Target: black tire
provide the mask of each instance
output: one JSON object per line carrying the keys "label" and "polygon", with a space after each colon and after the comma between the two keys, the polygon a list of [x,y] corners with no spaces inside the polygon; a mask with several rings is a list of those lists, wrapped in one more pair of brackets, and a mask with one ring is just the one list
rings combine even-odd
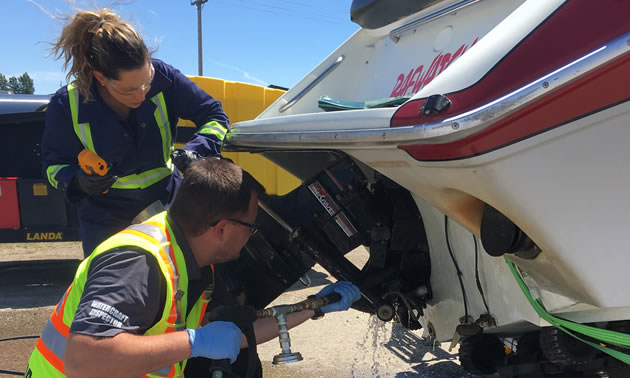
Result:
{"label": "black tire", "polygon": [[521,335],[518,339],[516,347],[516,354],[519,355],[535,356],[539,354],[540,350],[539,337],[539,332],[532,332]]}
{"label": "black tire", "polygon": [[505,356],[505,346],[501,340],[493,336],[485,334],[480,334],[463,339],[460,346],[459,353],[459,359],[462,366],[468,373],[480,375],[488,374],[492,374],[496,372],[496,365],[503,363]]}
{"label": "black tire", "polygon": [[599,356],[600,351],[576,339],[557,328],[553,327],[542,328],[540,335],[540,344],[542,352],[547,359],[554,364],[561,366],[578,366],[586,364],[592,361]]}

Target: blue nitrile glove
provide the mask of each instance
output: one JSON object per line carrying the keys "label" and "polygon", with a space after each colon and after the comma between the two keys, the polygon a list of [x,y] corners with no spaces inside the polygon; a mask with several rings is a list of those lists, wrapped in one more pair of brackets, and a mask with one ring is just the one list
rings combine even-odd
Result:
{"label": "blue nitrile glove", "polygon": [[317,297],[321,297],[335,292],[341,295],[342,299],[337,302],[325,306],[320,309],[322,313],[347,310],[351,306],[353,302],[357,301],[361,296],[360,291],[355,285],[347,281],[339,281],[323,288],[320,292],[315,295]]}
{"label": "blue nitrile glove", "polygon": [[189,335],[189,340],[192,347],[192,351],[190,357],[204,357],[216,360],[229,359],[230,363],[234,363],[240,351],[242,331],[233,323],[222,321],[214,321],[198,329],[186,329]]}

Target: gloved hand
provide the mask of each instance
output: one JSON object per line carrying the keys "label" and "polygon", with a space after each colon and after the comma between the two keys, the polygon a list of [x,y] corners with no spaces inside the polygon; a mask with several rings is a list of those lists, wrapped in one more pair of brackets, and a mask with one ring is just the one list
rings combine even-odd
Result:
{"label": "gloved hand", "polygon": [[72,179],[70,185],[75,188],[91,196],[100,195],[107,191],[114,183],[119,178],[109,173],[105,174],[104,176],[94,175],[90,175],[79,169]]}
{"label": "gloved hand", "polygon": [[352,304],[354,302],[360,298],[360,290],[353,284],[347,281],[338,281],[338,282],[328,285],[315,295],[317,297],[321,297],[335,292],[341,295],[343,297],[338,302],[327,305],[320,308],[320,312],[324,313],[347,310]]}
{"label": "gloved hand", "polygon": [[175,166],[180,172],[184,173],[187,168],[195,161],[203,157],[195,151],[180,149],[176,149],[172,152],[171,157]]}
{"label": "gloved hand", "polygon": [[216,360],[229,359],[230,363],[234,363],[240,351],[242,332],[234,323],[223,321],[214,321],[198,329],[186,329],[189,335],[189,340],[192,347],[191,357],[203,357]]}

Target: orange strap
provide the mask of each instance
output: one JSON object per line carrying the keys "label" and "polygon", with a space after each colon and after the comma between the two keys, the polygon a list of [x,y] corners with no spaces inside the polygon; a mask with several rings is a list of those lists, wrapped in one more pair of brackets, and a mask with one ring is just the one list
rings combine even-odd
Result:
{"label": "orange strap", "polygon": [[[57,305],[53,311],[50,318],[52,324],[57,331],[68,339],[69,335],[70,327],[66,325],[63,321],[63,317],[65,308],[66,301],[69,295],[72,288],[72,284],[70,284],[64,296],[63,300],[60,305]],[[59,308],[60,312],[57,312]]]}
{"label": "orange strap", "polygon": [[37,343],[36,348],[50,364],[54,367],[59,371],[65,375],[64,365],[64,361],[58,358],[55,354],[50,351],[41,338],[39,338]]}

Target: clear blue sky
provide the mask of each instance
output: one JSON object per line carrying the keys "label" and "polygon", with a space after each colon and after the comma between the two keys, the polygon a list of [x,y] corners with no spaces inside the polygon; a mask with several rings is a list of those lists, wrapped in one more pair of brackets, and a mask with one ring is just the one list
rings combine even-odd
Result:
{"label": "clear blue sky", "polygon": [[[358,25],[351,22],[349,11],[352,0],[208,0],[202,8],[203,44],[203,76],[263,85],[293,86],[358,29]],[[62,62],[48,55],[49,43],[57,40],[64,23],[52,18],[39,7],[54,15],[73,14],[73,7],[91,10],[108,6],[134,25],[150,48],[157,47],[155,56],[178,68],[186,75],[197,75],[197,10],[190,0],[128,0],[115,2],[98,0],[0,0],[0,13],[3,17],[0,23],[0,50],[2,54],[0,61],[0,72],[8,78],[26,73],[34,80],[36,94],[50,94],[66,83]]]}

